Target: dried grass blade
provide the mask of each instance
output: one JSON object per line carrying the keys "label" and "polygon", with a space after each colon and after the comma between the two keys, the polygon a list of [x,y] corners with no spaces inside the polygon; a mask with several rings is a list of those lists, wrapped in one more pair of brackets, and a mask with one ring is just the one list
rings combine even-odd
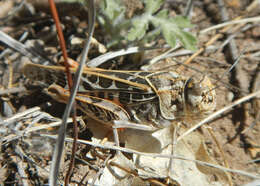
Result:
{"label": "dried grass blade", "polygon": [[27,46],[20,42],[14,39],[5,33],[0,30],[0,41],[1,41],[11,48],[15,50],[23,55],[28,57],[32,62],[43,64],[47,62],[51,62],[51,60],[46,58],[46,57],[41,56],[41,55],[32,49],[28,48]]}
{"label": "dried grass blade", "polygon": [[87,57],[91,39],[94,31],[95,13],[94,0],[91,0],[87,2],[89,2],[88,21],[89,25],[88,32],[88,36],[87,41],[84,47],[81,60],[74,79],[73,84],[72,90],[69,101],[66,107],[62,120],[63,121],[61,126],[59,130],[59,135],[57,139],[56,143],[52,160],[51,171],[49,179],[49,185],[53,186],[57,185],[57,182],[60,164],[63,150],[64,146],[65,133],[67,124],[67,120],[73,106],[73,103],[76,95],[76,91],[78,88],[80,80],[80,78],[84,68],[86,59]]}

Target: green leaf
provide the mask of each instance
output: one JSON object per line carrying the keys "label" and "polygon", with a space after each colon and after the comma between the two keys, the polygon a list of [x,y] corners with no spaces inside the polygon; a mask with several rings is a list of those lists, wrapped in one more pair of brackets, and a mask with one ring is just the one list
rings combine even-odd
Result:
{"label": "green leaf", "polygon": [[[191,50],[196,50],[196,38],[189,33],[183,30],[186,28],[189,28],[193,26],[188,19],[182,16],[177,16],[173,18],[169,16],[169,12],[165,9],[158,11],[164,2],[164,0],[142,0],[145,6],[143,14],[139,16],[136,16],[131,19],[126,19],[124,13],[126,9],[123,5],[122,0],[100,0],[100,9],[102,13],[100,15],[103,19],[99,18],[98,20],[102,22],[107,34],[110,34],[110,38],[108,37],[111,41],[115,40],[119,45],[126,39],[132,41],[137,40],[141,40],[141,42],[149,42],[151,38],[157,39],[160,34],[163,36],[168,44],[173,47],[176,45],[177,40],[181,42],[184,47]],[[150,24],[153,24],[153,29],[146,33]],[[123,34],[128,31],[127,37]]]}
{"label": "green leaf", "polygon": [[164,26],[162,26],[162,33],[166,41],[170,46],[174,48],[176,44],[176,36],[174,32],[171,32],[171,30]]}
{"label": "green leaf", "polygon": [[183,31],[179,31],[177,34],[177,35],[181,42],[184,46],[186,48],[190,50],[194,51],[198,48],[196,48],[197,39],[191,34],[187,32]]}
{"label": "green leaf", "polygon": [[101,9],[104,11],[102,11],[109,19],[110,20],[115,20],[120,14],[124,13],[125,9],[122,5],[120,0],[104,0],[102,1],[101,2]]}
{"label": "green leaf", "polygon": [[143,38],[148,27],[148,21],[144,19],[135,19],[133,22],[133,26],[130,30],[128,34],[127,39],[131,41]]}
{"label": "green leaf", "polygon": [[168,10],[164,9],[159,12],[158,13],[157,15],[156,13],[156,17],[159,18],[167,19],[168,17]]}
{"label": "green leaf", "polygon": [[183,16],[177,16],[175,17],[170,19],[170,21],[178,26],[178,27],[183,28],[191,28],[193,26],[187,18]]}
{"label": "green leaf", "polygon": [[145,3],[146,3],[145,6],[145,12],[149,14],[151,14],[157,11],[160,7],[164,1],[162,0],[146,0]]}
{"label": "green leaf", "polygon": [[181,20],[185,20],[184,22],[185,24],[184,26],[189,26],[192,24],[188,24],[186,20],[186,19],[179,17],[175,19],[167,19],[156,16],[153,16],[153,17],[149,19],[156,28],[160,28],[163,35],[166,41],[170,46],[174,47],[175,45],[176,40],[175,38],[179,39],[182,44],[183,44],[185,48],[192,50],[196,50],[196,38],[187,32],[183,31],[183,27],[180,22]]}

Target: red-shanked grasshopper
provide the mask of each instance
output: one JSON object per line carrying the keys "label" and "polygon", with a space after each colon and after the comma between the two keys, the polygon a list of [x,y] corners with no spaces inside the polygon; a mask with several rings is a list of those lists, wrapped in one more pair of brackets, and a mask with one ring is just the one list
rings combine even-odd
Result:
{"label": "red-shanked grasshopper", "polygon": [[[193,78],[189,78],[182,76],[172,71],[130,71],[108,70],[97,68],[86,68],[84,70],[79,89],[76,97],[77,107],[92,118],[107,125],[113,125],[113,120],[120,120],[143,124],[151,124],[157,128],[161,128],[169,125],[174,120],[181,120],[188,116],[194,116],[198,117],[215,109],[216,101],[216,94],[210,81],[206,76],[199,81],[195,81]],[[67,89],[65,71],[65,67],[59,66],[46,66],[29,63],[24,66],[24,72],[25,76],[32,80],[41,81],[48,85],[48,94],[58,101],[65,102],[69,99],[69,92]],[[71,67],[70,70],[74,75],[77,67]]]}

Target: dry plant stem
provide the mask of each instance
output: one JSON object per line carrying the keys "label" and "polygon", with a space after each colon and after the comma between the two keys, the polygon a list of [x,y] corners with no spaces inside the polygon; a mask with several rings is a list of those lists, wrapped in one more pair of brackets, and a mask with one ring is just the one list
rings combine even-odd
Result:
{"label": "dry plant stem", "polygon": [[[66,46],[62,30],[60,24],[59,18],[57,12],[57,10],[55,4],[53,0],[49,0],[49,3],[54,21],[56,26],[60,44],[61,47],[64,60],[66,69],[66,74],[70,92],[72,89],[72,84],[73,86],[72,80],[72,76],[69,69],[68,57],[67,55]],[[72,150],[71,160],[70,162],[69,169],[66,175],[65,180],[65,186],[67,186],[69,183],[69,179],[73,171],[74,164],[75,160],[75,155],[77,147],[77,145],[76,141],[78,137],[78,128],[76,120],[76,103],[74,103],[73,106],[73,120],[74,126],[73,124],[74,140]]]}
{"label": "dry plant stem", "polygon": [[[141,152],[126,148],[115,146],[107,145],[103,145],[88,141],[84,140],[79,140],[76,142],[89,145],[105,149],[117,150],[122,152],[131,153],[139,155],[152,157],[157,158],[155,157],[162,158],[173,158],[181,160],[190,161],[197,163],[201,165],[206,166],[213,167],[221,170],[238,174],[252,178],[256,179],[260,179],[260,175],[254,174],[239,170],[231,169],[221,166],[201,161],[188,158],[181,156],[174,156],[165,154],[149,153],[145,153]],[[53,139],[55,139],[58,137],[55,135],[48,135],[44,134],[40,136],[49,137]],[[68,142],[72,142],[74,140],[71,138],[66,138],[65,140]],[[258,95],[260,92],[259,90]]]}
{"label": "dry plant stem", "polygon": [[[50,171],[44,168],[32,159],[30,158],[32,157],[28,156],[20,146],[15,144],[14,142],[13,145],[13,146],[15,154],[16,154],[15,159],[18,159],[18,164],[17,162],[18,166],[20,162],[22,162],[21,165],[23,165],[27,162],[28,164],[32,164],[36,166],[40,169],[41,169],[41,171],[49,172]],[[23,177],[26,178],[27,178],[27,176]],[[31,184],[27,185],[29,186]],[[25,170],[20,170],[23,171]],[[29,178],[28,180],[30,180]],[[27,161],[24,161],[25,160]],[[25,173],[24,174],[25,176]]]}
{"label": "dry plant stem", "polygon": [[133,47],[129,47],[131,48],[123,49],[116,51],[108,52],[95,58],[91,60],[86,63],[86,66],[91,67],[98,67],[98,66],[106,61],[107,61],[116,57],[124,55],[131,54],[147,50],[152,49],[150,50],[155,49],[157,48],[147,48]]}
{"label": "dry plant stem", "polygon": [[[238,51],[237,46],[233,38],[231,39],[230,40],[230,41],[228,45],[228,49],[229,48],[232,60],[233,61],[235,61],[238,57]],[[229,17],[226,9],[224,5],[225,5],[223,1],[224,0],[219,0],[217,1],[220,9],[221,14],[221,18],[223,22],[224,22],[228,21]],[[240,65],[238,63],[236,66],[236,69],[237,71]]]}
{"label": "dry plant stem", "polygon": [[[230,168],[225,156],[223,149],[219,143],[215,135],[214,136],[214,131],[213,133],[212,128],[207,127],[207,129],[211,136],[215,142],[219,150],[221,155],[224,162],[224,164],[226,168]],[[229,172],[226,172],[228,179],[229,185],[232,186],[233,186],[231,175]]]}
{"label": "dry plant stem", "polygon": [[114,166],[121,169],[122,170],[126,172],[135,176],[138,176],[138,173],[128,168],[123,167],[117,163],[113,161],[110,161],[109,164],[110,166]]}
{"label": "dry plant stem", "polygon": [[0,96],[7,95],[8,94],[12,94],[21,92],[25,92],[26,90],[26,88],[24,87],[13,87],[15,88],[10,88],[2,90],[0,90]]}
{"label": "dry plant stem", "polygon": [[[120,146],[119,138],[118,131],[116,128],[113,128],[114,141],[115,141],[116,146]],[[117,155],[119,152],[120,151],[116,151]]]}
{"label": "dry plant stem", "polygon": [[[76,121],[76,116],[74,111],[73,116],[73,124],[74,122],[73,129],[74,138],[73,142],[72,151],[70,163],[68,172],[67,173],[65,179],[65,185],[68,185],[69,184],[69,180],[72,174],[74,168],[75,158],[77,147],[78,131],[78,125]],[[75,107],[74,110],[76,110]]]}
{"label": "dry plant stem", "polygon": [[38,169],[42,169],[40,170],[43,171],[47,173],[49,172],[49,169],[47,168],[43,168],[40,164],[36,162],[32,159],[30,158],[32,157],[28,156],[27,155],[22,148],[18,145],[14,144],[14,150],[17,156],[15,157],[19,157],[22,160],[26,160],[26,162],[27,162],[36,166],[37,166]]}
{"label": "dry plant stem", "polygon": [[79,86],[80,82],[80,78],[83,72],[83,71],[87,57],[90,45],[90,42],[93,35],[94,30],[95,16],[96,15],[95,11],[94,0],[89,0],[88,3],[89,7],[88,16],[88,38],[87,36],[86,42],[83,49],[80,61],[79,66],[77,69],[73,83],[72,91],[70,92],[70,96],[62,118],[62,124],[59,130],[59,135],[56,141],[56,143],[52,159],[51,172],[50,170],[49,184],[52,186],[56,186],[59,172],[59,169],[62,157],[64,146],[65,137],[65,133],[67,125],[67,117],[68,119],[70,113],[73,106],[73,103],[75,99],[77,90]]}
{"label": "dry plant stem", "polygon": [[15,115],[7,119],[0,122],[0,125],[8,125],[10,123],[20,119],[26,115],[40,110],[40,107],[34,107],[32,108],[27,110],[23,112],[15,114]]}
{"label": "dry plant stem", "polygon": [[23,55],[26,56],[32,61],[36,63],[40,63],[51,62],[46,56],[42,56],[35,51],[25,45],[19,41],[16,40],[11,37],[2,31],[0,29],[0,41],[4,43],[9,47],[17,51]]}
{"label": "dry plant stem", "polygon": [[[24,135],[26,135],[32,132],[36,132],[36,131],[50,128],[60,126],[61,124],[61,119],[60,121],[49,123],[51,124],[42,125],[29,128],[27,128],[24,132],[23,130]],[[70,123],[74,121],[72,119],[67,119],[69,120],[66,122]],[[76,119],[78,120],[81,118]]]}
{"label": "dry plant stem", "polygon": [[205,29],[201,31],[200,30],[200,34],[205,34],[205,33],[210,31],[213,30],[221,28],[227,26],[232,26],[234,24],[243,24],[243,25],[250,22],[259,22],[260,20],[260,16],[256,16],[258,17],[247,18],[238,20],[235,20],[219,24]]}
{"label": "dry plant stem", "polygon": [[12,61],[8,60],[9,70],[9,77],[8,84],[8,88],[12,88],[13,76],[13,68]]}
{"label": "dry plant stem", "polygon": [[[176,126],[173,125],[173,124],[169,127],[172,140],[170,141],[173,141],[169,144],[171,147],[171,155],[174,155],[172,156],[176,155],[176,153],[177,147],[176,149],[177,142],[176,144],[177,138],[177,132],[179,128],[179,127],[180,126],[178,122]],[[169,164],[167,172],[167,176],[170,177],[170,174],[171,170],[174,170],[173,166],[175,163],[174,164],[174,160],[175,159],[171,158],[170,157]]]}
{"label": "dry plant stem", "polygon": [[190,18],[191,16],[192,11],[193,7],[193,0],[188,0],[186,7],[185,6],[184,16]]}
{"label": "dry plant stem", "polygon": [[249,163],[256,163],[260,161],[260,158],[256,159],[246,162]]}
{"label": "dry plant stem", "polygon": [[111,126],[114,128],[112,129],[124,128],[128,128],[141,130],[146,131],[156,131],[154,130],[159,129],[152,126],[150,126],[138,124],[131,122],[123,120],[115,120],[114,123],[116,125]]}
{"label": "dry plant stem", "polygon": [[[117,163],[113,161],[110,161],[109,164],[110,166],[114,166],[126,172],[135,176],[135,177],[139,177],[139,176],[137,172],[128,168],[123,167]],[[166,186],[166,184],[159,182],[159,181],[152,178],[153,179],[147,179],[147,181],[151,182],[149,183],[154,183],[156,185]],[[140,179],[142,179],[141,176]]]}
{"label": "dry plant stem", "polygon": [[153,184],[157,186],[157,185],[160,186],[167,186],[170,184],[165,184],[158,181],[158,180],[151,178],[153,179],[147,179],[151,184],[152,186]]}
{"label": "dry plant stem", "polygon": [[19,176],[20,174],[20,179],[23,186],[29,186],[28,180],[29,180],[25,172],[24,164],[25,164],[19,156],[17,156],[14,158],[14,157],[12,158],[15,163],[16,163],[18,171]]}
{"label": "dry plant stem", "polygon": [[90,183],[90,186],[95,186],[95,183],[98,178],[98,176],[99,178],[102,173],[103,173],[105,166],[106,166],[108,161],[111,157],[113,155],[110,154],[105,160],[102,166],[96,174],[93,179],[92,183]]}
{"label": "dry plant stem", "polygon": [[[27,135],[32,132],[34,132],[45,129],[49,129],[48,128],[60,126],[62,121],[56,121],[58,122],[54,122],[49,124],[37,126],[29,128],[27,128],[24,130],[20,132],[22,133],[18,134],[11,134],[2,138],[1,138],[0,142],[4,143],[5,144],[22,137]],[[68,119],[68,123],[74,122],[72,120],[72,119]]]}
{"label": "dry plant stem", "polygon": [[260,3],[259,0],[254,0],[246,9],[247,12],[250,12],[255,9],[258,8]]}
{"label": "dry plant stem", "polygon": [[260,95],[260,90],[256,92],[255,92],[243,97],[242,98],[237,100],[231,104],[215,112],[208,117],[206,118],[196,125],[188,130],[180,136],[177,140],[178,142],[190,133],[194,131],[200,127],[204,124],[208,123],[209,122],[218,117],[220,117],[221,114],[229,110],[235,106],[236,106],[251,99]]}
{"label": "dry plant stem", "polygon": [[60,24],[59,18],[57,12],[56,6],[55,5],[54,0],[49,0],[49,3],[53,18],[56,26],[57,32],[59,39],[59,43],[62,50],[62,52],[65,64],[66,69],[66,73],[68,80],[69,90],[71,90],[72,86],[72,75],[70,73],[69,67],[70,67],[68,63],[68,57],[66,49],[66,46],[62,30]]}
{"label": "dry plant stem", "polygon": [[[15,113],[16,113],[16,109],[15,108],[11,102],[9,98],[10,97],[2,97],[3,101],[4,101],[3,106],[3,111],[7,117],[12,116],[14,112]],[[8,89],[11,88],[12,88],[13,76],[13,68],[12,61],[8,58],[7,57],[8,65],[8,73],[9,71],[8,77],[9,75],[8,80]],[[7,96],[9,96],[8,94]]]}

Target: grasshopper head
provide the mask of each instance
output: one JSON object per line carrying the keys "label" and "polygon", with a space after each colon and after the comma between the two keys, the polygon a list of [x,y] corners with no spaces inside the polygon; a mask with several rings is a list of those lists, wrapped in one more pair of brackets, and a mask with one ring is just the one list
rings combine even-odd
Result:
{"label": "grasshopper head", "polygon": [[214,89],[214,87],[210,80],[207,76],[204,76],[202,80],[196,82],[195,80],[191,78],[186,81],[183,92],[184,94],[185,105],[188,112],[188,113],[195,114],[206,114],[211,112],[215,109],[216,105],[216,93]]}
{"label": "grasshopper head", "polygon": [[159,99],[159,107],[161,114],[164,119],[171,120],[179,119],[184,117],[187,115],[197,115],[204,114],[210,112],[214,110],[216,105],[216,95],[211,82],[208,77],[204,77],[201,81],[195,81],[195,79],[191,78],[188,79],[173,72],[162,72],[160,73],[156,73],[148,78],[150,84],[151,84]]}

